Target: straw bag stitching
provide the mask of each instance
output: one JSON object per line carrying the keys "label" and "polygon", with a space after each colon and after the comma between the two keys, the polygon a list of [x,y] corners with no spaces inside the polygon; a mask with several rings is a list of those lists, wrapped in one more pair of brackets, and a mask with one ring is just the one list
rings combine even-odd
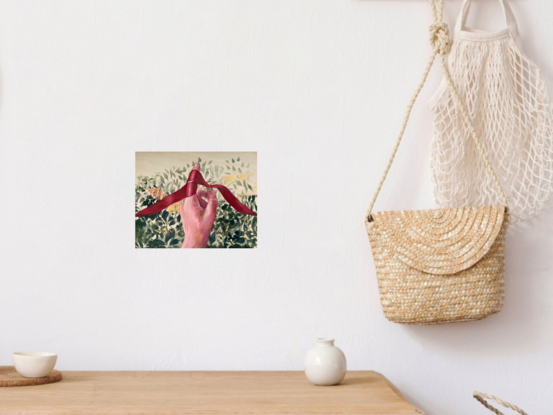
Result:
{"label": "straw bag stitching", "polygon": [[[448,28],[442,20],[443,0],[429,0],[435,22],[430,27],[430,39],[433,51],[424,71],[422,79],[408,105],[393,151],[368,208],[365,222],[373,253],[382,305],[385,316],[393,322],[405,324],[434,324],[478,320],[500,311],[503,305],[504,293],[504,246],[508,217],[506,197],[486,156],[465,108],[452,82],[445,59],[451,47]],[[466,126],[502,201],[502,205],[418,211],[384,212],[373,213],[372,210],[393,161],[407,125],[412,108],[425,82],[436,55],[440,55],[441,64],[445,79]]]}
{"label": "straw bag stitching", "polygon": [[473,397],[479,401],[483,405],[490,410],[498,415],[502,415],[504,414],[486,402],[486,398],[487,399],[494,401],[504,406],[517,412],[522,415],[529,415],[520,408],[514,405],[504,401],[492,395],[485,394],[480,392],[474,392]]}

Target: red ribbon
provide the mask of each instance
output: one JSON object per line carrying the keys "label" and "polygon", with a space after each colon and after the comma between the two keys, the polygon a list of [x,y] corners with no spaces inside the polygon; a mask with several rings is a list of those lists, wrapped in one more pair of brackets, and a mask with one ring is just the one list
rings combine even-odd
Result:
{"label": "red ribbon", "polygon": [[252,211],[238,200],[232,193],[232,192],[222,185],[209,185],[204,179],[200,171],[196,170],[192,170],[188,178],[187,182],[182,188],[159,201],[135,214],[136,217],[151,215],[158,213],[175,203],[176,203],[188,197],[193,196],[197,193],[198,184],[208,188],[215,188],[219,190],[224,198],[234,209],[240,213],[250,215],[257,216],[257,213]]}

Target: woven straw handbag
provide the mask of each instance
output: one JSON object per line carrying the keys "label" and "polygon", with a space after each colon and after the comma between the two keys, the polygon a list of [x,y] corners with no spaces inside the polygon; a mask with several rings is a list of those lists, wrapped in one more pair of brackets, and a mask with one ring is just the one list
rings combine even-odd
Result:
{"label": "woven straw handbag", "polygon": [[516,412],[522,415],[529,415],[525,411],[514,405],[504,401],[494,396],[486,394],[479,392],[474,392],[473,397],[479,401],[480,403],[493,412],[498,415],[502,415],[504,414],[489,404],[486,400],[490,400],[500,404],[505,407],[511,409]]}
{"label": "woven straw handbag", "polygon": [[[443,0],[429,0],[435,20],[430,29],[430,38],[433,51],[422,78],[408,106],[398,138],[383,175],[368,208],[365,221],[374,259],[382,307],[386,318],[393,322],[405,324],[438,324],[478,320],[499,312],[504,303],[504,253],[505,239],[508,222],[508,213],[505,195],[477,137],[471,121],[451,79],[445,59],[451,47],[447,25],[442,21]],[[436,55],[440,56],[443,73],[452,95],[491,178],[503,202],[496,206],[465,207],[417,211],[398,211],[372,212],[373,207],[395,156],[408,121],[413,106],[425,82]]]}

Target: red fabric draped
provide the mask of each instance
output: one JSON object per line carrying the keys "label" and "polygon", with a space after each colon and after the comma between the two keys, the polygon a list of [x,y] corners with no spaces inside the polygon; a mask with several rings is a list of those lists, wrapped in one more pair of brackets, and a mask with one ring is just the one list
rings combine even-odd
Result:
{"label": "red fabric draped", "polygon": [[252,211],[235,197],[229,189],[222,185],[209,185],[204,179],[200,171],[196,170],[192,170],[189,176],[186,184],[182,188],[159,201],[135,214],[136,217],[156,214],[160,212],[173,204],[178,202],[197,193],[198,184],[208,188],[214,188],[220,191],[225,200],[239,213],[256,216],[258,214]]}

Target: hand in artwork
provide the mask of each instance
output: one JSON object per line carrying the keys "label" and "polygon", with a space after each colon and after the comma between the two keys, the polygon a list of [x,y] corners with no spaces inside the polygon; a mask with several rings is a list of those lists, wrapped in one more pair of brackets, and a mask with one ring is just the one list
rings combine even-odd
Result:
{"label": "hand in artwork", "polygon": [[[214,189],[207,191],[198,189],[195,195],[186,198],[179,204],[179,210],[185,234],[185,236],[182,248],[204,248],[206,247],[210,232],[215,220],[216,216],[218,201]],[[193,170],[200,171],[200,163],[196,163]]]}

